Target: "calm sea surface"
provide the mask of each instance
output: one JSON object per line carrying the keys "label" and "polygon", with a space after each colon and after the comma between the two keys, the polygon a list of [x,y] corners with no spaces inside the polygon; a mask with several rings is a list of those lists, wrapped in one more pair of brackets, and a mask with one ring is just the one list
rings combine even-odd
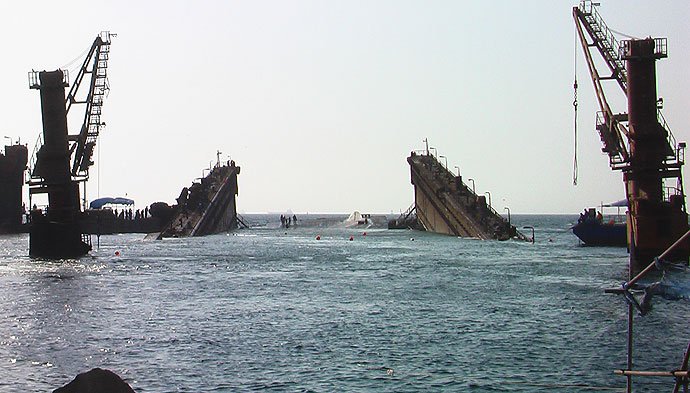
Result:
{"label": "calm sea surface", "polygon": [[[581,247],[568,229],[576,216],[513,216],[514,223],[536,227],[536,243],[482,241],[416,232],[345,226],[337,223],[346,217],[303,217],[304,225],[284,230],[275,216],[246,216],[255,228],[200,238],[148,241],[141,235],[101,236],[100,247],[83,259],[52,262],[27,258],[28,235],[0,236],[0,392],[48,392],[70,381],[77,374],[95,367],[109,368],[127,380],[137,392],[295,391],[300,392],[412,392],[416,391],[481,392],[588,392],[595,388],[622,392],[626,381],[612,372],[625,366],[626,306],[619,296],[604,294],[603,289],[618,285],[627,277],[626,249]],[[635,318],[636,369],[672,370],[678,368],[690,336],[690,301],[670,301],[658,298],[650,315]],[[671,391],[672,380],[638,378],[635,391]],[[676,273],[665,280],[689,294],[689,273]]]}

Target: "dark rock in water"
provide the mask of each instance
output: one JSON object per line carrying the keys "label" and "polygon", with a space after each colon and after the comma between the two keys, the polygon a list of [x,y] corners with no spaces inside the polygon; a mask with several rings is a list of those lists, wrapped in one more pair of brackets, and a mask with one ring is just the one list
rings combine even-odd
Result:
{"label": "dark rock in water", "polygon": [[111,371],[98,368],[95,368],[87,372],[79,374],[75,379],[66,385],[53,391],[53,393],[135,393],[133,389],[117,375]]}

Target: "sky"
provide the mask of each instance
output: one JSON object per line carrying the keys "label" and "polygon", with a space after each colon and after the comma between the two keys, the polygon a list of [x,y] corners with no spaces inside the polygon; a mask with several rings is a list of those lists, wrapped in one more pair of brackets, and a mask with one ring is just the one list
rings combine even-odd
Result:
{"label": "sky", "polygon": [[[489,191],[495,210],[517,213],[570,213],[625,197],[621,173],[611,171],[594,126],[597,105],[571,15],[575,1],[408,1],[403,0],[169,1],[163,2],[90,0],[86,1],[16,1],[0,3],[0,34],[3,54],[0,134],[29,145],[30,155],[41,128],[39,93],[28,88],[28,70],[52,70],[65,66],[89,48],[98,33],[107,30],[117,34],[112,43],[108,73],[111,90],[103,107],[102,119],[107,125],[100,137],[87,191],[89,200],[102,196],[129,196],[142,208],[155,201],[170,202],[222,153],[221,160],[233,159],[240,166],[238,208],[240,212],[399,213],[414,202],[407,157],[414,150],[424,149],[424,138],[465,179],[474,178],[478,195]],[[668,58],[657,62],[658,94],[664,98],[664,115],[678,141],[689,140],[690,65],[690,1],[602,1],[599,11],[611,29],[636,37],[668,37]],[[574,134],[573,79],[578,75],[578,185],[573,185]],[[625,111],[625,103],[615,97],[617,86],[607,85],[616,112]],[[81,124],[69,124],[73,134]]]}

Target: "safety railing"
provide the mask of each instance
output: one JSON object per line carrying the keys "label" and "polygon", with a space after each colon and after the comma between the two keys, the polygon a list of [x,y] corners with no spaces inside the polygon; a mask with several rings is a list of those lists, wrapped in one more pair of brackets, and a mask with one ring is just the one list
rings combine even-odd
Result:
{"label": "safety railing", "polygon": [[583,21],[595,42],[594,43],[599,49],[600,52],[607,62],[615,77],[623,89],[627,89],[627,72],[620,56],[620,44],[613,34],[613,32],[607,25],[596,9],[599,3],[595,3],[590,0],[582,0],[578,8],[583,15]]}
{"label": "safety railing", "polygon": [[38,158],[38,153],[40,150],[43,144],[42,137],[42,133],[39,133],[31,156],[29,160],[29,178],[36,178],[34,174],[34,169],[35,169]]}
{"label": "safety railing", "polygon": [[664,200],[669,201],[672,196],[678,196],[683,195],[682,191],[679,187],[671,186],[667,186],[663,188],[664,194],[663,196]]}
{"label": "safety railing", "polygon": [[[667,50],[668,46],[667,43],[667,38],[663,37],[658,38],[654,38],[654,47],[653,56],[656,58],[663,58],[667,57]],[[631,44],[631,40],[622,40],[618,48],[618,54],[621,59],[631,56],[630,51]]]}
{"label": "safety railing", "polygon": [[249,227],[249,226],[244,218],[238,213],[236,213],[236,219],[238,226],[238,227],[246,229],[250,228]]}
{"label": "safety railing", "polygon": [[598,3],[594,3],[590,0],[584,0],[580,2],[579,9],[587,16],[591,16],[593,23],[592,25],[598,28],[597,32],[599,32],[604,35],[599,37],[606,42],[607,46],[610,46],[614,51],[618,52],[620,46],[611,29],[607,25],[601,16],[596,10]]}
{"label": "safety railing", "polygon": [[[32,89],[40,89],[40,82],[39,71],[32,71],[34,70],[28,72],[29,88]],[[63,79],[62,82],[65,87],[69,85],[69,70],[61,70],[63,75]]]}
{"label": "safety railing", "polygon": [[667,122],[660,109],[658,107],[657,112],[657,117],[658,121],[661,126],[667,133],[667,139],[668,143],[672,150],[672,155],[668,156],[668,158],[672,158],[682,165],[684,162],[684,148],[685,144],[679,145]]}
{"label": "safety railing", "polygon": [[90,234],[86,234],[82,233],[81,236],[81,238],[82,242],[86,244],[90,247],[92,246],[91,238]]}

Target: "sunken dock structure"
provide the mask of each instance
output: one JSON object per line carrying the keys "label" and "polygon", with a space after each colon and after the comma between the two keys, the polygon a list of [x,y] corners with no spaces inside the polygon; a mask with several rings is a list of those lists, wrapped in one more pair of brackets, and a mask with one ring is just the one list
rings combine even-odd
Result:
{"label": "sunken dock structure", "polygon": [[0,234],[5,233],[13,233],[22,232],[23,224],[24,207],[22,201],[22,190],[28,157],[28,150],[26,146],[19,144],[4,146],[4,154],[0,151]]}
{"label": "sunken dock structure", "polygon": [[222,165],[219,161],[207,176],[194,183],[189,187],[184,187],[177,200],[177,204],[172,207],[166,224],[158,236],[158,239],[169,237],[203,236],[233,230],[245,225],[237,213],[235,197],[238,193],[238,184],[237,177],[241,169],[232,160]]}
{"label": "sunken dock structure", "polygon": [[462,237],[468,237],[484,239],[507,240],[513,238],[528,241],[527,237],[518,231],[511,223],[496,212],[486,201],[485,195],[479,196],[463,182],[461,176],[455,175],[446,168],[432,155],[427,150],[421,154],[414,152],[407,158],[411,172],[411,181],[414,186],[414,209],[419,224],[426,231]]}

